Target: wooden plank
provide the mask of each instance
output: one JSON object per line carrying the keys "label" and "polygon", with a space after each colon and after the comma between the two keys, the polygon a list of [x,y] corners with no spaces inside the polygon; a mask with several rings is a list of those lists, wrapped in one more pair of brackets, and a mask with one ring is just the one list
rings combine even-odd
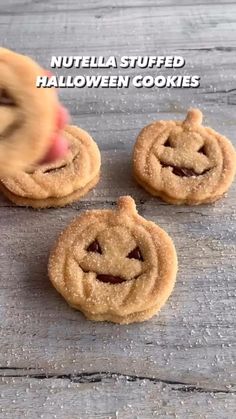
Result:
{"label": "wooden plank", "polygon": [[234,2],[226,3],[224,6],[218,2],[213,6],[210,0],[207,5],[202,1],[197,4],[185,4],[181,7],[173,7],[173,3],[167,6],[156,7],[156,2],[130,2],[130,7],[122,7],[116,1],[112,4],[109,0],[104,1],[100,9],[98,1],[94,7],[81,7],[82,2],[72,1],[74,2],[60,1],[48,2],[46,8],[44,2],[36,2],[13,4],[3,3],[1,10],[0,22],[3,33],[2,41],[3,45],[28,53],[40,54],[47,58],[48,53],[64,55],[71,54],[80,54],[89,55],[95,50],[97,54],[116,54],[121,50],[123,55],[129,52],[141,54],[152,54],[156,51],[161,52],[168,50],[174,51],[186,47],[195,48],[216,47],[224,48],[227,43],[227,48],[236,46],[236,33],[235,16],[236,6]]}
{"label": "wooden plank", "polygon": [[[103,8],[114,9],[125,9],[142,7],[145,8],[149,7],[158,8],[173,6],[176,8],[184,8],[192,5],[192,0],[182,0],[180,3],[175,0],[158,0],[158,2],[154,0],[146,0],[145,2],[142,0],[114,0],[111,2],[108,0],[95,0],[91,3],[86,3],[75,0],[71,0],[67,3],[63,0],[50,0],[49,9],[58,10],[65,9],[65,5],[68,5],[67,10],[72,11],[90,10],[92,11],[98,8],[103,9]],[[19,7],[19,9],[23,10],[23,7],[33,12],[40,11],[42,14],[46,12],[45,7],[45,2],[32,1],[18,0],[9,0],[7,3],[2,5],[3,10],[14,12],[15,7]],[[235,3],[231,0],[196,0],[195,3],[197,5],[209,5],[213,6],[220,5],[231,5]]]}
{"label": "wooden plank", "polygon": [[156,418],[182,418],[187,417],[193,419],[226,419],[234,417],[235,409],[235,395],[229,393],[219,392],[206,393],[193,388],[189,389],[183,386],[122,376],[112,376],[100,374],[86,377],[75,377],[68,379],[52,379],[6,378],[2,379],[1,392],[1,417],[5,419],[14,417],[35,419],[41,418],[45,419],[58,418],[83,419],[87,418],[92,419],[115,418],[130,419],[143,418],[147,419]]}

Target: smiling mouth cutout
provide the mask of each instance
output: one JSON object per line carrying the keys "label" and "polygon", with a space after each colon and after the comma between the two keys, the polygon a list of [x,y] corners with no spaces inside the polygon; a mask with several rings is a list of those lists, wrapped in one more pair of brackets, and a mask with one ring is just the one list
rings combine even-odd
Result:
{"label": "smiling mouth cutout", "polygon": [[[121,283],[130,281],[134,279],[136,279],[141,275],[138,275],[133,278],[129,279],[129,280],[119,276],[115,276],[110,274],[104,274],[96,273],[96,279],[100,281],[100,282],[112,284],[119,284]],[[142,254],[139,247],[137,245],[126,257],[130,259],[134,259],[138,260],[142,262],[144,261]],[[101,247],[97,239],[95,239],[86,249],[88,252],[97,253],[101,255],[103,254]],[[90,271],[82,269],[84,273],[86,273],[90,272]]]}
{"label": "smiling mouth cutout", "polygon": [[127,281],[127,280],[118,276],[109,275],[105,274],[97,274],[96,278],[101,282],[105,283],[114,284],[119,284]]}
{"label": "smiling mouth cutout", "polygon": [[43,174],[53,173],[58,172],[62,169],[63,169],[72,164],[75,163],[75,162],[79,155],[79,152],[77,152],[74,156],[70,162],[69,160],[64,163],[60,164],[62,165],[57,166],[55,162],[53,165],[53,167],[46,168],[45,170],[42,170]]}
{"label": "smiling mouth cutout", "polygon": [[162,163],[161,164],[163,168],[168,168],[172,169],[172,173],[180,177],[193,177],[200,176],[205,174],[211,170],[211,168],[205,170],[201,173],[197,173],[192,169],[181,167],[180,167],[173,165]]}

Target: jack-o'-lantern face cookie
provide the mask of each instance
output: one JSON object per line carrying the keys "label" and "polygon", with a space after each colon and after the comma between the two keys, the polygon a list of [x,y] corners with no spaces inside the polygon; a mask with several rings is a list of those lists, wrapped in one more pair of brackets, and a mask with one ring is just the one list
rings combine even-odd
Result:
{"label": "jack-o'-lantern face cookie", "polygon": [[229,188],[234,178],[236,166],[236,153],[230,141],[210,128],[202,126],[202,113],[197,109],[190,109],[184,122],[164,121],[154,122],[143,129],[138,137],[134,148],[133,161],[134,177],[143,187],[154,196],[159,196],[169,203],[178,204],[198,204],[212,202],[221,197]]}
{"label": "jack-o'-lantern face cookie", "polygon": [[31,173],[21,171],[13,177],[5,178],[1,179],[0,189],[14,203],[21,206],[30,206],[36,208],[41,208],[63,206],[77,200],[88,192],[92,188],[96,185],[99,179],[101,160],[99,149],[89,134],[80,128],[75,126],[67,126],[63,134],[68,142],[69,150],[66,156],[62,159],[49,164],[45,164],[38,167]]}
{"label": "jack-o'-lantern face cookie", "polygon": [[126,324],[146,320],[152,317],[166,301],[173,289],[177,270],[177,259],[174,245],[168,234],[155,224],[138,215],[133,199],[129,197],[120,197],[116,210],[95,210],[87,211],[70,224],[59,238],[49,260],[49,275],[52,282],[55,287],[71,306],[83,312],[88,319],[99,321],[109,321]]}
{"label": "jack-o'-lantern face cookie", "polygon": [[14,174],[19,170],[23,170],[36,163],[44,157],[51,145],[51,136],[58,132],[57,121],[58,115],[60,111],[60,107],[55,90],[49,89],[38,89],[36,86],[36,78],[45,72],[38,64],[28,57],[0,47],[0,172],[1,176],[8,176]]}

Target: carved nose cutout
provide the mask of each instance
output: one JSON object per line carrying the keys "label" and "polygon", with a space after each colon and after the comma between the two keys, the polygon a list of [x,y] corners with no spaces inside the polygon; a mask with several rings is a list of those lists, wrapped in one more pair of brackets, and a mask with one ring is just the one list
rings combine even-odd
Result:
{"label": "carved nose cutout", "polygon": [[144,261],[142,254],[139,247],[138,246],[132,250],[127,256],[127,258],[132,259],[136,259],[142,261]]}
{"label": "carved nose cutout", "polygon": [[94,240],[87,248],[86,250],[89,252],[97,253],[102,254],[102,251],[98,241],[96,240]]}

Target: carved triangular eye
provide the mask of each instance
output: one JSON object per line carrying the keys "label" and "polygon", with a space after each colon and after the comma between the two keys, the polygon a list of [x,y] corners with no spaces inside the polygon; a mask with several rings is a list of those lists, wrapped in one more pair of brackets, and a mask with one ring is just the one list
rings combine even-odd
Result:
{"label": "carved triangular eye", "polygon": [[102,254],[102,251],[98,241],[96,240],[94,240],[87,248],[87,250],[88,252],[92,252]]}
{"label": "carved triangular eye", "polygon": [[139,247],[138,246],[132,250],[127,256],[127,258],[132,259],[136,259],[142,261],[144,261],[142,254]]}
{"label": "carved triangular eye", "polygon": [[204,144],[198,151],[200,153],[206,155],[206,152]]}
{"label": "carved triangular eye", "polygon": [[169,138],[168,138],[164,144],[165,147],[172,147],[170,143]]}

